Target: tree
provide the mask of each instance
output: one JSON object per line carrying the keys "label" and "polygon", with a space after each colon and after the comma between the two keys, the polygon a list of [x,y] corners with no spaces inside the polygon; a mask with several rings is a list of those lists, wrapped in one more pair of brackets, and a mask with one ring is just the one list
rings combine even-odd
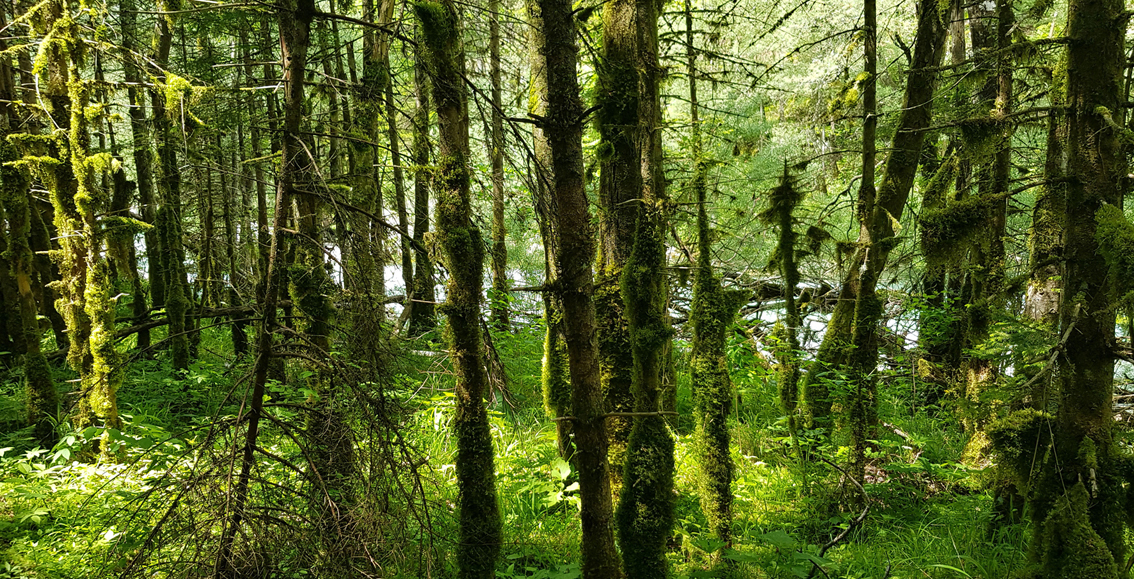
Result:
{"label": "tree", "polygon": [[665,557],[666,544],[673,526],[673,506],[674,442],[660,413],[660,395],[662,391],[663,351],[671,332],[666,316],[665,239],[669,203],[662,160],[660,89],[662,71],[658,56],[657,20],[659,8],[653,0],[641,0],[636,3],[632,22],[637,49],[634,60],[638,84],[636,143],[641,186],[639,198],[630,200],[635,209],[633,244],[621,271],[620,285],[633,361],[634,420],[627,446],[622,488],[617,514],[620,545],[623,551],[624,569],[630,579],[667,577],[669,567]]}
{"label": "tree", "polygon": [[1114,355],[1115,308],[1112,300],[1116,282],[1126,292],[1128,276],[1113,268],[1124,260],[1115,253],[1115,241],[1130,235],[1131,229],[1116,209],[1121,203],[1125,167],[1118,136],[1121,129],[1111,117],[1123,100],[1121,78],[1124,62],[1124,5],[1110,0],[1076,0],[1070,3],[1068,15],[1067,118],[1066,213],[1063,221],[1064,263],[1060,323],[1064,359],[1059,367],[1060,397],[1051,457],[1042,472],[1032,511],[1037,529],[1035,551],[1041,577],[1093,576],[1102,578],[1119,577],[1126,553],[1123,521],[1114,511],[1125,492],[1122,488],[1126,458],[1119,451],[1112,434],[1113,417],[1111,407],[1114,384]]}
{"label": "tree", "polygon": [[414,66],[414,91],[415,107],[412,121],[413,125],[412,161],[414,168],[414,215],[413,238],[416,251],[412,302],[409,325],[411,335],[420,335],[436,327],[434,303],[435,299],[433,266],[425,246],[425,238],[430,226],[430,202],[431,172],[428,167],[431,147],[429,137],[431,109],[424,50],[420,42],[413,48]]}
{"label": "tree", "polygon": [[467,579],[487,579],[495,576],[495,562],[500,548],[501,522],[496,496],[492,440],[485,405],[486,381],[480,321],[484,252],[480,232],[471,217],[468,163],[469,149],[467,101],[464,86],[464,54],[460,42],[460,22],[453,0],[438,2],[416,2],[413,9],[420,21],[428,54],[439,127],[438,160],[436,185],[438,242],[443,251],[450,274],[443,311],[448,319],[447,336],[456,374],[457,413],[454,421],[458,447],[456,462],[460,509],[460,538],[457,557],[461,577]]}
{"label": "tree", "polygon": [[501,331],[509,328],[509,283],[507,271],[507,258],[505,212],[504,156],[505,152],[502,109],[500,47],[500,0],[489,0],[489,42],[491,114],[490,136],[488,142],[490,152],[492,191],[492,239],[491,262],[492,275],[491,318],[494,326]]}
{"label": "tree", "polygon": [[[544,407],[555,420],[557,446],[560,457],[568,461],[574,455],[574,443],[571,435],[572,421],[563,418],[571,415],[571,388],[563,306],[559,290],[555,291],[559,276],[560,240],[557,197],[555,193],[554,160],[547,126],[536,124],[532,128],[534,176],[531,181],[534,208],[539,227],[544,256],[544,289],[542,293],[545,333],[541,366],[541,385]],[[530,22],[529,35],[532,41],[530,53],[531,82],[533,95],[531,115],[538,118],[548,118],[549,79],[544,48],[546,42],[544,34],[545,27],[540,2],[528,1],[527,8]]]}
{"label": "tree", "polygon": [[554,291],[562,308],[562,330],[569,360],[575,453],[574,459],[579,475],[582,528],[582,575],[589,579],[615,579],[620,577],[618,556],[614,544],[612,499],[607,457],[608,442],[595,329],[594,287],[592,269],[595,250],[589,209],[584,185],[582,139],[583,110],[578,88],[576,32],[571,3],[567,0],[538,0],[541,41],[538,48],[544,67],[547,106],[543,129],[550,151],[555,213],[551,215],[556,238]]}
{"label": "tree", "polygon": [[[689,90],[691,145],[694,169],[690,182],[697,206],[697,261],[690,317],[694,332],[690,365],[697,416],[697,430],[700,464],[701,507],[715,536],[727,544],[732,543],[732,484],[734,468],[730,452],[729,418],[732,412],[733,395],[726,353],[726,333],[735,316],[744,292],[725,290],[713,270],[711,235],[706,181],[709,163],[703,150],[697,91],[698,76],[691,0],[685,0],[686,55]],[[785,275],[785,282],[789,320],[793,310],[790,299],[792,284]],[[799,325],[797,312],[794,325],[789,321],[793,329]],[[791,217],[788,211],[789,232]]]}
{"label": "tree", "polygon": [[[632,392],[633,363],[627,319],[618,283],[631,250],[637,210],[632,201],[640,197],[642,191],[639,148],[636,138],[639,122],[639,91],[637,64],[637,23],[634,19],[636,0],[614,0],[603,4],[601,53],[597,64],[596,127],[601,137],[598,159],[600,167],[598,253],[595,281],[595,293],[602,385],[607,409],[616,413],[634,410],[634,396]],[[614,492],[619,493],[632,420],[617,416],[608,423],[609,451]]]}

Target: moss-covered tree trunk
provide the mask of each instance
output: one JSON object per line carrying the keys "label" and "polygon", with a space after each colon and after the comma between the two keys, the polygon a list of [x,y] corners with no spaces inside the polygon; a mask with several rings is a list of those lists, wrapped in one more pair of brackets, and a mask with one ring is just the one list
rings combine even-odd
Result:
{"label": "moss-covered tree trunk", "polygon": [[662,165],[660,87],[662,72],[658,56],[657,18],[660,7],[655,0],[639,0],[635,6],[633,19],[638,87],[638,124],[634,137],[638,149],[641,187],[639,198],[631,203],[636,209],[633,244],[622,271],[620,282],[633,360],[632,385],[635,411],[644,415],[635,416],[626,453],[623,484],[617,513],[619,537],[627,577],[656,579],[668,576],[669,569],[665,554],[673,523],[673,505],[674,443],[665,420],[659,413],[665,345],[671,334],[666,317],[665,238],[668,208],[664,169]]}
{"label": "moss-covered tree trunk", "polygon": [[1099,246],[1099,215],[1122,205],[1121,179],[1127,170],[1111,113],[1123,106],[1121,74],[1124,66],[1124,33],[1127,14],[1119,0],[1072,0],[1068,13],[1067,120],[1066,216],[1063,223],[1064,263],[1060,323],[1064,338],[1062,359],[1059,366],[1060,396],[1053,450],[1043,472],[1033,510],[1037,527],[1035,551],[1043,578],[1088,577],[1107,579],[1125,576],[1126,548],[1122,510],[1127,491],[1122,473],[1118,446],[1112,434],[1114,370],[1115,307],[1111,297],[1115,283],[1129,287],[1129,279],[1115,279],[1103,257],[1104,251],[1115,257],[1115,247]]}
{"label": "moss-covered tree trunk", "polygon": [[[95,175],[110,164],[110,154],[90,155],[87,106],[88,85],[79,74],[83,69],[82,30],[67,5],[54,1],[45,7],[49,32],[53,40],[46,50],[45,85],[52,123],[60,129],[46,142],[50,161],[38,156],[30,159],[47,186],[54,210],[55,225],[60,239],[59,261],[61,276],[59,292],[70,341],[68,361],[80,376],[81,394],[76,422],[79,428],[94,425],[117,428],[121,425],[117,412],[116,393],[121,374],[120,362],[114,344],[114,312],[108,266],[104,254],[105,233],[101,217],[110,204],[105,192],[95,187]],[[44,141],[29,138],[28,142],[36,146]]]}
{"label": "moss-covered tree trunk", "polygon": [[[597,68],[596,125],[601,137],[598,158],[600,170],[599,193],[599,243],[595,282],[595,297],[602,385],[607,409],[614,412],[633,411],[634,397],[632,392],[633,368],[629,331],[619,281],[633,244],[636,210],[635,201],[641,194],[640,154],[636,137],[639,120],[639,94],[637,56],[636,0],[613,0],[603,4],[602,39],[601,56]],[[608,420],[609,454],[614,493],[619,493],[632,421],[624,417],[615,417]]]}
{"label": "moss-covered tree trunk", "polygon": [[[545,260],[545,291],[541,293],[544,309],[545,331],[541,369],[541,383],[545,409],[555,420],[557,447],[560,457],[570,459],[574,454],[574,443],[571,436],[572,421],[561,418],[571,415],[571,388],[561,295],[555,290],[559,278],[557,265],[560,253],[559,226],[557,200],[553,190],[555,186],[553,156],[547,128],[542,125],[533,125],[534,176],[532,185],[536,217],[539,225]],[[531,86],[530,113],[537,118],[546,118],[548,114],[548,85],[547,64],[543,48],[545,44],[542,5],[534,0],[527,1],[530,22],[529,35],[531,42]]]}
{"label": "moss-covered tree trunk", "polygon": [[[51,163],[37,163],[39,174],[45,183],[51,200],[54,235],[58,240],[58,256],[59,278],[55,288],[58,297],[57,307],[64,319],[69,343],[67,358],[69,366],[81,376],[89,373],[91,366],[89,347],[91,322],[83,306],[89,260],[86,252],[89,248],[81,237],[82,219],[75,202],[78,184],[71,162],[70,152],[71,98],[68,90],[70,68],[64,42],[57,42],[47,47],[48,61],[46,83],[39,79],[49,104],[50,123],[60,129],[53,134],[46,147]],[[51,2],[49,13],[50,22],[57,22],[64,15],[61,2]]]}
{"label": "moss-covered tree trunk", "polygon": [[491,165],[492,199],[493,214],[492,223],[491,265],[492,275],[491,318],[493,326],[499,330],[507,330],[509,326],[509,281],[507,273],[507,250],[505,240],[507,233],[505,221],[504,154],[504,138],[501,87],[500,22],[500,0],[488,0],[489,34],[489,49],[491,112],[490,132],[488,143]]}
{"label": "moss-covered tree trunk", "polygon": [[[865,470],[865,446],[876,418],[876,385],[874,376],[878,353],[878,337],[883,305],[876,289],[890,252],[897,243],[893,224],[900,219],[915,177],[926,128],[930,125],[938,68],[942,59],[947,27],[934,0],[921,0],[919,4],[917,36],[901,111],[876,197],[862,212],[866,219],[862,226],[855,257],[851,263],[852,272],[844,282],[844,289],[857,280],[853,315],[851,348],[848,355],[851,393],[848,407],[853,449],[852,456],[852,475],[862,482]],[[845,308],[841,294],[839,306]],[[824,337],[824,345],[831,335]]]}
{"label": "moss-covered tree trunk", "polygon": [[[83,394],[79,407],[79,425],[95,424],[109,428],[121,428],[116,395],[123,371],[120,358],[115,346],[115,329],[114,288],[111,282],[109,264],[105,255],[105,228],[100,218],[109,206],[108,194],[96,186],[96,177],[110,165],[110,154],[90,155],[90,135],[88,129],[88,84],[82,80],[80,72],[82,64],[81,53],[77,46],[72,46],[69,94],[71,103],[69,137],[70,161],[77,186],[74,199],[75,207],[82,223],[81,238],[85,246],[84,257],[88,260],[82,306],[90,323],[89,346],[90,368],[81,374]],[[77,45],[79,31],[77,27],[70,31]]]}
{"label": "moss-covered tree trunk", "polygon": [[778,231],[776,256],[783,281],[784,295],[784,315],[777,323],[773,333],[777,363],[776,376],[781,407],[788,419],[788,427],[797,455],[799,454],[798,429],[800,425],[798,420],[800,348],[799,334],[802,323],[800,308],[795,297],[800,277],[796,256],[796,244],[797,236],[794,230],[794,213],[803,197],[786,164],[779,184],[769,194],[769,206],[760,216],[763,221],[776,227]]}
{"label": "moss-covered tree trunk", "polygon": [[[1053,105],[1047,117],[1046,146],[1044,169],[1044,185],[1037,195],[1032,211],[1032,222],[1028,240],[1029,260],[1029,277],[1024,302],[1024,316],[1053,335],[1058,334],[1060,299],[1062,280],[1061,257],[1063,253],[1063,217],[1066,211],[1066,187],[1064,169],[1066,158],[1067,119],[1062,109],[1066,95],[1066,55],[1062,54],[1051,72],[1050,99]],[[1053,373],[1037,378],[1030,392],[1025,393],[1030,399],[1030,406],[1037,410],[1046,410],[1050,402],[1056,399],[1057,382],[1053,380]],[[1022,374],[1032,379],[1037,371],[1048,372],[1044,367],[1023,368]]]}
{"label": "moss-covered tree trunk", "polygon": [[490,579],[495,577],[495,562],[500,549],[501,521],[496,495],[492,441],[485,404],[486,380],[480,321],[483,282],[484,248],[480,232],[472,219],[470,190],[468,116],[464,77],[465,65],[457,10],[452,0],[439,2],[416,2],[413,7],[421,23],[431,67],[433,92],[438,117],[439,135],[436,183],[438,240],[450,274],[443,311],[448,319],[448,341],[456,376],[457,409],[454,424],[458,447],[456,461],[458,487],[460,535],[457,554],[460,577],[464,579]]}
{"label": "moss-covered tree trunk", "polygon": [[[54,422],[58,417],[59,399],[49,365],[41,350],[42,333],[38,317],[39,311],[33,289],[36,271],[32,246],[32,202],[31,177],[26,166],[12,165],[20,159],[16,146],[6,138],[26,122],[19,113],[19,108],[6,103],[3,107],[2,134],[4,140],[0,142],[0,206],[7,221],[8,250],[0,259],[8,263],[18,294],[19,329],[25,344],[23,363],[27,417],[37,444],[50,448],[56,441]],[[16,102],[14,71],[7,57],[0,61],[0,99],[7,103]],[[0,49],[8,48],[0,43]]]}
{"label": "moss-covered tree trunk", "polygon": [[414,64],[414,90],[415,106],[413,118],[412,155],[414,182],[414,220],[413,235],[415,250],[414,263],[413,300],[409,323],[410,334],[416,336],[434,329],[437,323],[435,315],[435,283],[433,266],[426,245],[425,237],[430,227],[430,192],[432,172],[429,167],[430,149],[429,131],[431,106],[424,53],[424,48],[420,44],[413,48]]}
{"label": "moss-covered tree trunk", "polygon": [[730,453],[730,437],[728,422],[732,410],[733,396],[726,352],[726,332],[733,321],[739,305],[738,293],[726,291],[713,271],[707,190],[708,161],[703,150],[697,84],[698,76],[692,1],[685,0],[684,9],[687,70],[691,119],[690,140],[694,171],[689,183],[697,205],[697,260],[691,314],[694,335],[690,362],[696,415],[697,445],[699,455],[701,508],[709,524],[709,530],[720,540],[732,546],[732,483],[734,467]]}
{"label": "moss-covered tree trunk", "polygon": [[[169,339],[174,369],[182,372],[188,369],[191,356],[187,314],[191,306],[190,289],[187,280],[181,222],[181,172],[177,159],[174,120],[180,118],[181,94],[176,88],[170,86],[171,78],[164,72],[159,75],[159,81],[165,85],[166,90],[155,90],[152,94],[152,106],[158,144],[160,204],[155,216],[160,252],[155,261],[159,270],[156,274],[163,276],[166,296],[164,304],[169,322]],[[172,32],[167,18],[158,18],[155,60],[163,69],[167,64],[172,43]],[[174,102],[166,102],[171,95]]]}
{"label": "moss-covered tree trunk", "polygon": [[543,131],[550,150],[554,212],[551,216],[557,239],[555,292],[562,307],[562,328],[569,360],[571,389],[570,401],[576,450],[574,458],[579,477],[581,507],[583,576],[588,579],[616,579],[620,577],[618,555],[614,544],[612,500],[608,470],[606,420],[600,377],[598,349],[595,339],[595,307],[592,298],[594,288],[592,268],[595,252],[594,239],[584,181],[582,144],[583,110],[577,78],[576,30],[570,0],[538,0],[539,21],[542,27],[538,49],[542,58],[544,83],[547,104]]}

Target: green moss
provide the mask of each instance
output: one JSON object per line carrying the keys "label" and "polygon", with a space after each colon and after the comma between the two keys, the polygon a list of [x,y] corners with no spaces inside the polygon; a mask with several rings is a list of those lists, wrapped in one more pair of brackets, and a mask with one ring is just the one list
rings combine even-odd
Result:
{"label": "green moss", "polygon": [[546,315],[547,319],[544,346],[544,357],[542,361],[542,389],[545,408],[551,416],[564,416],[569,413],[571,397],[567,348],[562,335],[562,311],[555,305],[550,303]]}
{"label": "green moss", "polygon": [[[624,313],[624,306],[617,281],[622,270],[612,266],[597,269],[594,291],[600,372],[600,384],[603,392],[605,407],[612,412],[628,412],[634,410],[634,399],[632,391],[633,357],[630,346],[629,330]],[[607,420],[608,442],[608,458],[612,480],[612,491],[619,497],[625,463],[626,448],[629,440],[633,422],[628,417],[613,417]]]}
{"label": "green moss", "polygon": [[1096,214],[1097,225],[1096,236],[1100,253],[1104,256],[1110,269],[1110,277],[1120,298],[1134,291],[1134,226],[1125,217],[1120,207],[1110,204],[1104,204]]}
{"label": "green moss", "polygon": [[944,260],[960,247],[960,243],[968,239],[974,234],[980,232],[987,222],[987,218],[994,205],[1004,201],[1004,194],[969,198],[955,202],[943,208],[926,210],[922,214],[920,222],[921,226],[921,246],[926,256],[934,256],[935,260]]}
{"label": "green moss", "polygon": [[658,416],[637,419],[629,441],[625,469],[625,479],[616,515],[624,568],[629,578],[641,578],[662,579],[668,576],[668,562],[665,556],[667,543],[673,526],[674,495],[673,490],[674,444],[664,420]]}
{"label": "green moss", "polygon": [[426,42],[435,58],[439,55],[449,50],[449,45],[456,36],[455,20],[449,9],[443,3],[425,0],[413,2],[412,7],[415,14],[421,23]]}
{"label": "green moss", "polygon": [[1052,418],[1049,414],[1029,408],[1016,411],[989,424],[985,430],[1000,467],[1008,469],[1008,473],[1018,488],[1027,489],[1031,486],[1033,473],[1041,466],[1041,459],[1045,455],[1050,444],[1049,435]]}
{"label": "green moss", "polygon": [[690,368],[697,422],[695,439],[699,458],[699,482],[702,510],[714,535],[727,543],[731,542],[733,464],[730,453],[730,437],[728,421],[732,411],[734,397],[725,349],[726,333],[746,293],[721,289],[719,280],[709,272],[702,272],[695,287],[692,316],[694,327],[694,340]]}
{"label": "green moss", "polygon": [[59,399],[49,366],[39,347],[42,337],[30,276],[35,269],[32,241],[31,177],[26,167],[15,165],[18,154],[13,138],[0,143],[0,205],[5,211],[8,223],[8,249],[0,259],[6,259],[12,264],[12,273],[19,293],[21,330],[26,346],[24,365],[25,394],[28,424],[33,425],[36,442],[50,448],[55,442],[53,421],[58,419]]}
{"label": "green moss", "polygon": [[1042,555],[1042,578],[1047,579],[1113,579],[1119,577],[1118,566],[1106,543],[1092,526],[1088,505],[1090,498],[1084,482],[1077,482],[1059,498],[1040,531],[1040,551]]}
{"label": "green moss", "polygon": [[[665,557],[666,543],[673,525],[673,442],[665,422],[659,415],[635,419],[628,444],[623,487],[617,511],[619,540],[623,550],[625,570],[630,578],[665,578],[669,572]],[[641,412],[657,412],[661,387],[662,350],[672,331],[665,322],[664,251],[664,217],[660,206],[649,204],[639,212],[631,254],[623,269],[620,287],[628,323],[634,371],[633,384],[635,410]]]}

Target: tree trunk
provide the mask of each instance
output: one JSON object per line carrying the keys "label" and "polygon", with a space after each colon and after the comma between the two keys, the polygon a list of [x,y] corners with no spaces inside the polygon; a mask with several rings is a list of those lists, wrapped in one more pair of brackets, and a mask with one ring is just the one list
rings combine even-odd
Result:
{"label": "tree trunk", "polygon": [[569,360],[574,434],[576,443],[575,463],[579,476],[582,531],[582,572],[586,579],[616,579],[620,577],[618,555],[614,545],[612,500],[607,458],[607,438],[597,345],[595,338],[595,314],[592,266],[595,250],[583,174],[582,129],[582,107],[577,80],[577,60],[576,31],[570,0],[540,0],[538,8],[542,25],[542,42],[539,48],[544,68],[547,104],[544,131],[550,149],[554,199],[557,211],[553,214],[558,241],[556,290],[562,307],[564,336]]}
{"label": "tree trunk", "polygon": [[1119,127],[1108,117],[1123,105],[1121,76],[1125,61],[1123,50],[1126,17],[1123,3],[1116,0],[1073,0],[1069,5],[1067,87],[1067,166],[1063,285],[1060,324],[1064,336],[1059,367],[1060,401],[1051,461],[1045,466],[1033,509],[1037,527],[1035,552],[1044,577],[1088,576],[1103,579],[1125,576],[1121,569],[1126,560],[1123,518],[1115,515],[1125,499],[1125,470],[1112,434],[1115,312],[1111,297],[1115,283],[1129,284],[1129,280],[1113,279],[1102,254],[1112,248],[1100,247],[1098,233],[1103,213],[1119,214],[1122,201],[1121,178],[1126,172],[1118,137]]}
{"label": "tree trunk", "polygon": [[[685,0],[684,8],[687,72],[689,87],[691,152],[694,169],[689,185],[697,204],[697,259],[690,318],[694,333],[690,366],[696,417],[700,475],[701,507],[713,536],[732,547],[732,512],[733,496],[731,486],[734,468],[730,453],[730,437],[728,422],[732,409],[733,395],[726,352],[726,334],[740,305],[739,294],[725,291],[713,270],[711,236],[708,207],[707,184],[708,161],[703,150],[697,84],[698,76],[692,1]],[[790,317],[794,291],[785,291],[789,301],[787,306]],[[798,312],[796,324],[789,323],[793,333],[798,325]],[[785,288],[793,288],[789,280],[785,278]],[[794,406],[788,413],[794,421]],[[793,380],[791,400],[795,400]]]}
{"label": "tree trunk", "polygon": [[[235,201],[236,195],[228,196],[227,175],[231,171],[234,175],[242,176],[243,168],[237,161],[237,151],[240,147],[232,148],[230,171],[225,171],[223,164],[223,152],[221,158],[220,185],[223,199],[233,200],[224,205],[224,226],[226,259],[228,268],[227,299],[229,307],[239,307],[243,305],[237,286],[238,276],[236,220],[234,214],[238,205]],[[233,354],[238,357],[244,357],[248,352],[248,338],[245,332],[247,323],[240,314],[230,317],[230,326]],[[224,151],[220,134],[215,137],[218,152]]]}
{"label": "tree trunk", "polygon": [[[564,333],[564,317],[561,297],[557,291],[543,291],[542,296],[545,324],[545,336],[541,369],[541,382],[545,409],[554,419],[571,415],[571,388],[567,345]],[[545,261],[545,288],[554,288],[559,280],[558,267],[560,241],[557,198],[553,190],[555,185],[552,152],[547,128],[541,125],[533,125],[533,145],[535,172],[532,182],[533,202],[543,245]],[[543,14],[540,2],[530,0],[527,4],[530,18],[529,37],[531,41],[531,90],[533,97],[531,114],[545,119],[548,114],[548,81],[547,66],[543,48],[545,44]],[[555,420],[557,447],[560,457],[568,461],[575,455],[571,434],[573,425],[571,420]]]}
{"label": "tree trunk", "polygon": [[617,513],[619,536],[627,578],[659,579],[668,576],[668,564],[665,554],[673,523],[673,505],[674,443],[664,419],[658,412],[662,386],[663,350],[671,332],[666,320],[665,237],[669,201],[666,196],[661,144],[660,82],[662,73],[658,56],[657,22],[659,7],[655,0],[638,0],[635,9],[634,20],[638,90],[638,124],[636,134],[641,186],[639,199],[632,204],[637,206],[632,249],[624,265],[620,281],[633,361],[634,411],[652,414],[634,417],[626,454],[624,480]]}
{"label": "tree trunk", "polygon": [[504,146],[501,87],[499,15],[500,11],[500,0],[489,0],[488,9],[489,15],[489,50],[491,93],[491,120],[489,144],[491,171],[493,207],[491,260],[492,278],[492,291],[490,296],[491,312],[491,322],[496,330],[505,331],[509,326],[509,281],[507,275],[507,251],[505,241],[506,234],[504,196],[504,174],[503,170]]}
{"label": "tree trunk", "polygon": [[[394,185],[395,195],[395,204],[398,220],[398,227],[403,234],[408,234],[410,230],[404,178],[403,161],[400,146],[400,135],[394,89],[394,78],[387,49],[384,58],[383,65],[386,71],[387,80],[385,90],[386,118]],[[412,312],[413,278],[413,249],[410,238],[399,234],[401,269],[405,299],[404,306]],[[386,2],[391,11],[393,7],[393,2]]]}
{"label": "tree trunk", "polygon": [[[154,121],[157,128],[159,157],[161,172],[158,180],[161,202],[155,217],[161,251],[157,261],[160,269],[158,275],[163,276],[166,295],[164,305],[170,320],[169,331],[173,366],[176,371],[183,372],[188,369],[190,358],[190,344],[186,322],[186,314],[191,306],[191,302],[184,264],[185,260],[181,224],[181,176],[176,154],[173,115],[180,116],[178,110],[168,111],[165,92],[156,90],[152,94]],[[168,20],[161,17],[158,21],[158,34],[155,60],[158,66],[164,68],[168,62],[172,36]],[[168,82],[167,74],[161,73],[158,79],[163,83]],[[178,100],[178,109],[182,103]]]}
{"label": "tree trunk", "polygon": [[429,133],[430,121],[430,100],[424,51],[419,42],[413,49],[415,110],[413,120],[412,162],[414,167],[414,185],[415,189],[413,238],[416,251],[411,313],[409,323],[410,335],[417,336],[434,329],[437,323],[434,304],[435,296],[433,267],[425,247],[425,236],[430,226],[430,171],[429,167],[430,147]]}
{"label": "tree trunk", "polygon": [[464,86],[464,54],[460,44],[460,24],[453,0],[415,3],[414,8],[421,23],[431,64],[433,91],[439,123],[439,141],[437,177],[437,215],[438,237],[450,274],[444,308],[449,324],[449,347],[456,375],[457,408],[454,423],[458,446],[456,465],[460,507],[460,534],[457,557],[460,577],[464,579],[490,579],[495,577],[495,562],[500,549],[501,521],[496,495],[492,440],[485,405],[486,381],[480,322],[484,253],[480,232],[472,220],[468,162],[469,148],[467,101]]}
{"label": "tree trunk", "polygon": [[[26,168],[10,165],[20,157],[15,145],[4,138],[0,143],[0,182],[2,186],[0,202],[7,219],[9,244],[6,255],[18,294],[19,330],[26,346],[23,361],[27,415],[28,423],[33,426],[33,434],[37,443],[50,449],[56,441],[54,421],[58,419],[59,399],[49,366],[41,350],[42,331],[40,327],[33,283],[36,270],[31,242],[32,234],[32,208],[31,177]],[[7,56],[0,60],[0,101],[11,103],[16,101],[14,72]],[[9,103],[3,106],[3,133],[5,137],[24,125],[18,109]],[[0,23],[7,23],[6,15],[0,12]],[[0,42],[0,50],[7,49],[6,42]]]}
{"label": "tree trunk", "polygon": [[808,389],[826,373],[845,365],[850,370],[853,390],[848,407],[855,451],[852,459],[853,475],[860,480],[865,467],[864,454],[865,443],[876,413],[875,384],[871,377],[877,361],[878,349],[878,327],[881,320],[883,304],[875,291],[889,254],[897,242],[892,224],[900,219],[916,174],[925,132],[932,118],[932,107],[938,67],[942,58],[947,28],[941,18],[937,3],[930,0],[920,0],[918,27],[909,77],[897,126],[876,195],[872,203],[862,211],[867,220],[860,229],[858,245],[840,288],[840,297],[816,359],[810,368],[807,385]]}
{"label": "tree trunk", "polygon": [[[642,182],[638,144],[635,137],[639,122],[639,93],[637,59],[636,0],[613,0],[603,4],[603,25],[601,55],[597,67],[596,125],[601,137],[599,200],[599,252],[595,283],[595,300],[602,386],[608,412],[628,412],[634,409],[634,397],[632,393],[633,365],[629,334],[619,282],[632,246],[637,209],[633,201],[641,196]],[[632,421],[625,417],[615,417],[607,421],[613,492],[617,495],[620,491]]]}

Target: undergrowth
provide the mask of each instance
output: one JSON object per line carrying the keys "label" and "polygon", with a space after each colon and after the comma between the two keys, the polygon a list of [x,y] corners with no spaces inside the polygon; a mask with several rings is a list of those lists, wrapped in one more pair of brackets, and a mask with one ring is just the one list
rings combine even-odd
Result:
{"label": "undergrowth", "polygon": [[[829,550],[822,548],[858,515],[847,509],[840,474],[818,458],[838,464],[847,452],[840,440],[827,440],[821,432],[802,433],[810,459],[799,465],[793,457],[785,421],[777,409],[772,375],[753,359],[757,353],[735,343],[730,353],[740,402],[732,426],[734,478],[734,543],[728,546],[710,539],[698,505],[693,440],[686,420],[677,420],[677,525],[668,551],[675,577],[783,578],[816,576],[851,578],[1002,578],[1025,563],[1026,534],[1022,525],[991,530],[992,498],[980,485],[980,473],[952,462],[964,444],[951,413],[924,408],[913,411],[900,377],[887,382],[881,415],[886,418],[873,449],[867,517]],[[7,427],[0,452],[0,578],[81,578],[114,575],[145,540],[157,514],[139,509],[141,498],[162,473],[186,471],[193,459],[191,450],[209,420],[236,414],[247,365],[208,353],[183,377],[173,376],[162,359],[133,363],[119,395],[125,427],[119,431],[71,431],[66,421],[57,424],[63,440],[52,449],[32,448],[29,431]],[[519,322],[513,333],[493,335],[506,367],[508,397],[499,396],[491,411],[498,489],[505,534],[497,577],[557,579],[579,578],[578,487],[569,462],[557,456],[554,427],[539,404],[539,355],[543,328]],[[424,342],[401,368],[394,386],[415,410],[404,431],[427,459],[435,515],[431,549],[438,555],[432,576],[452,577],[456,511],[454,442],[449,435],[454,403],[445,355]],[[0,424],[17,424],[22,402],[17,376],[0,385]],[[306,577],[308,572],[300,554],[280,553],[265,577]],[[97,460],[83,454],[90,441],[105,436],[117,461]],[[302,401],[306,393],[276,385],[268,390],[273,399]],[[224,333],[205,333],[203,352],[223,350]],[[689,415],[688,382],[679,379],[679,413]],[[284,439],[265,442],[286,453]],[[679,376],[684,344],[677,343]],[[391,569],[390,577],[402,576],[402,570]]]}

